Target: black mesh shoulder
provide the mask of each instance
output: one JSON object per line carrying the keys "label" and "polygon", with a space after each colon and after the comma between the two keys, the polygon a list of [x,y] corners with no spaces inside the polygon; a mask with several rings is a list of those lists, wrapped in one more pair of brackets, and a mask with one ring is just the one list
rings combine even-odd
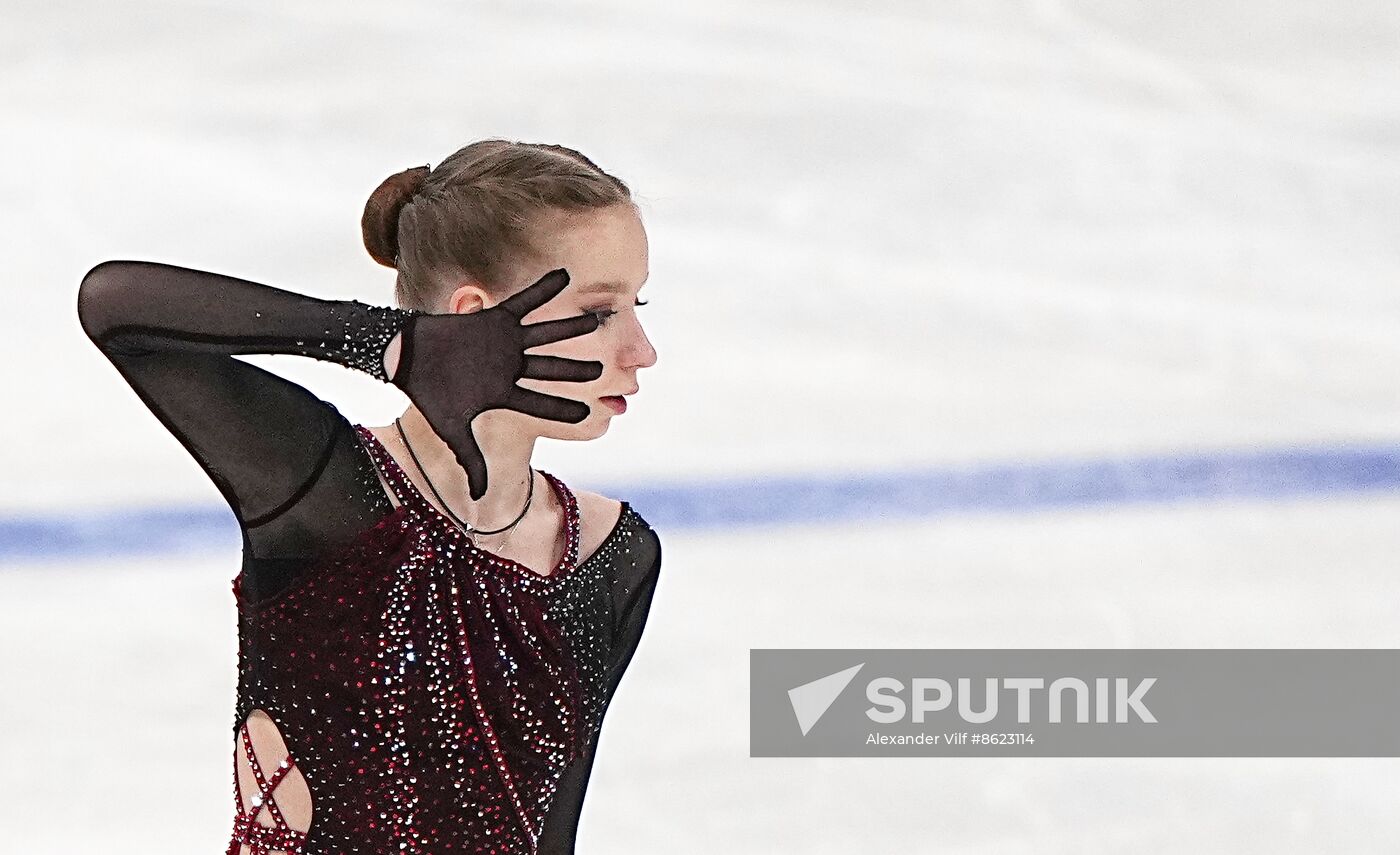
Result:
{"label": "black mesh shoulder", "polygon": [[391,511],[393,506],[375,471],[372,458],[360,442],[353,425],[342,417],[309,480],[278,509],[276,515],[253,525],[244,525],[243,589],[252,601],[275,595],[298,580],[307,569],[322,558],[340,552]]}
{"label": "black mesh shoulder", "polygon": [[244,587],[255,600],[286,587],[309,562],[342,546],[392,507],[351,424],[330,404],[296,383],[234,357],[239,354],[284,353],[336,362],[386,381],[381,359],[387,343],[411,312],[348,301],[328,301],[223,275],[156,263],[119,261],[100,264],[86,275],[78,293],[78,314],[84,330],[165,428],[186,448],[223,494],[245,535]]}
{"label": "black mesh shoulder", "polygon": [[[615,533],[618,542],[607,562],[614,601],[614,613],[617,619],[614,628],[614,649],[635,648],[643,628],[659,576],[661,561],[661,545],[658,535],[630,504],[625,503]],[[621,661],[621,667],[625,669],[627,661]],[[624,654],[630,659],[631,649]]]}

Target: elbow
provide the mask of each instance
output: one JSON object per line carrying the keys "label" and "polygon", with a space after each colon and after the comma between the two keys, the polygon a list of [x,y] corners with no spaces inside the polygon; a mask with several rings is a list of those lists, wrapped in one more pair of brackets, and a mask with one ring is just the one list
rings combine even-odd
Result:
{"label": "elbow", "polygon": [[78,289],[77,310],[79,321],[85,333],[95,342],[100,342],[117,324],[117,309],[120,301],[117,297],[130,277],[132,262],[110,260],[99,263],[85,274]]}

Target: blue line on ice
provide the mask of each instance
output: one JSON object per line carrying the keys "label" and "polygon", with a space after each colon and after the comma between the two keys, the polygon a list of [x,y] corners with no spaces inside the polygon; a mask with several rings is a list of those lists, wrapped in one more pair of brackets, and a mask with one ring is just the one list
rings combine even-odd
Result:
{"label": "blue line on ice", "polygon": [[[1139,504],[1325,497],[1379,491],[1400,491],[1400,445],[1325,449],[1300,449],[990,464],[863,473],[819,474],[608,486],[599,491],[629,500],[652,525],[662,530],[888,519],[917,519],[969,513],[1024,514],[1059,508],[1103,508]],[[222,543],[236,550],[242,543],[234,518],[224,506],[157,508],[77,515],[11,516],[0,520],[0,560],[39,557],[96,557],[206,551]]]}

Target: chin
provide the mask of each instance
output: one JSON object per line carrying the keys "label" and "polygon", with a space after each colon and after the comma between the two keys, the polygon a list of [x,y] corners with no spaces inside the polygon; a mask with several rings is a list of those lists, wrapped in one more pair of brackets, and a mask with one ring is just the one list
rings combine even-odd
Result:
{"label": "chin", "polygon": [[590,416],[580,423],[570,425],[554,422],[552,428],[543,435],[549,438],[567,441],[586,441],[599,438],[606,434],[610,426],[612,418],[605,414],[600,414],[595,410]]}

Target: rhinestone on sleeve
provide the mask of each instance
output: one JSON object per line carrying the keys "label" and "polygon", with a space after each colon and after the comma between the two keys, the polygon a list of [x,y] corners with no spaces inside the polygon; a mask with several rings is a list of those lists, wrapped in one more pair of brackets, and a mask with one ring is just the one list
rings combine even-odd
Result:
{"label": "rhinestone on sleeve", "polygon": [[322,347],[336,353],[335,361],[366,373],[385,383],[391,382],[383,365],[383,355],[389,344],[408,319],[425,313],[418,310],[364,304],[355,300],[346,301],[352,309],[340,314],[344,327],[338,336],[330,337]]}

